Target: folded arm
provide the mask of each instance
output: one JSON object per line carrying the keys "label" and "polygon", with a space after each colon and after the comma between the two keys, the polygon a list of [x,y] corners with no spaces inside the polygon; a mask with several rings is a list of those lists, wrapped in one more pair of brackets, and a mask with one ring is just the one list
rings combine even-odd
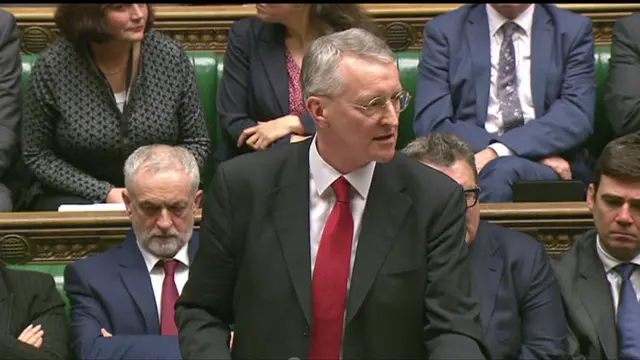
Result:
{"label": "folded arm", "polygon": [[184,359],[231,359],[229,350],[230,326],[234,320],[232,301],[236,278],[236,272],[229,213],[231,213],[229,197],[223,164],[218,169],[210,187],[210,191],[206,201],[200,231],[200,245],[190,271],[189,279],[176,306],[176,319],[179,329],[180,348]]}
{"label": "folded arm", "polygon": [[[177,337],[173,336],[147,335],[119,335],[114,333],[110,323],[99,302],[95,299],[81,272],[72,265],[68,265],[65,269],[65,290],[71,304],[71,316],[72,328],[70,345],[76,356],[80,359],[129,359],[133,360],[146,359],[160,359],[175,360],[181,358]],[[103,337],[101,332],[103,328],[114,335],[108,338]]]}
{"label": "folded arm", "polygon": [[469,121],[459,121],[455,119],[452,98],[449,81],[450,74],[448,41],[445,35],[441,33],[438,27],[428,22],[425,28],[423,52],[418,66],[419,77],[415,100],[415,111],[414,128],[416,136],[423,136],[431,132],[450,132],[459,136],[471,146],[475,153],[487,147],[494,137],[484,129]]}
{"label": "folded arm", "polygon": [[594,51],[595,46],[591,20],[585,19],[583,26],[571,45],[565,68],[560,97],[553,102],[545,114],[517,128],[511,130],[498,137],[497,141],[505,145],[517,155],[531,159],[538,159],[560,154],[584,143],[592,132],[594,124],[596,89]]}

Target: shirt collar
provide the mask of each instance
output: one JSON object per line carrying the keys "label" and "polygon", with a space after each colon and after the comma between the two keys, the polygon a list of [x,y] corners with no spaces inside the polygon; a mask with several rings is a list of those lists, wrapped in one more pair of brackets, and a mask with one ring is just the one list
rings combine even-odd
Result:
{"label": "shirt collar", "polygon": [[[602,246],[600,239],[598,234],[597,237],[597,252],[600,259],[604,267],[606,273],[608,273],[612,270],[617,266],[625,262],[619,260],[608,253],[605,250]],[[640,266],[640,254],[630,261],[632,263]]]}
{"label": "shirt collar", "polygon": [[316,140],[315,136],[311,144],[309,154],[309,158],[310,176],[316,187],[318,195],[322,197],[324,193],[331,185],[331,184],[341,176],[344,176],[362,199],[366,200],[371,184],[376,162],[372,161],[365,166],[353,172],[343,175],[326,162],[317,151]]}
{"label": "shirt collar", "polygon": [[[136,241],[145,262],[145,264],[150,274],[152,269],[156,266],[160,258],[154,255],[149,252],[141,245],[139,241]],[[189,261],[188,250],[189,242],[179,250],[173,258],[173,259],[177,260],[182,264],[187,267],[190,265]]]}
{"label": "shirt collar", "polygon": [[[510,20],[505,17],[494,9],[488,2],[486,6],[488,18],[490,34],[492,38],[504,24]],[[533,18],[535,8],[535,4],[530,4],[528,8],[513,21],[517,24],[524,30],[525,36],[529,37],[531,33],[532,28]]]}

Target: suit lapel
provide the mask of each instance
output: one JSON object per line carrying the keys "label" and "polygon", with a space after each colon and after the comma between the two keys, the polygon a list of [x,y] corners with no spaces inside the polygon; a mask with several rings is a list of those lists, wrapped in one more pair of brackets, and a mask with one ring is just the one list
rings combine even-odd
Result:
{"label": "suit lapel", "polygon": [[148,334],[160,334],[160,329],[156,303],[149,273],[132,231],[130,231],[123,245],[120,249],[121,255],[120,273],[124,284],[137,306],[145,322],[146,330]]}
{"label": "suit lapel", "polygon": [[487,114],[490,83],[491,66],[490,53],[490,38],[487,14],[486,9],[484,5],[479,5],[472,10],[465,28],[467,44],[470,50],[469,55],[473,63],[473,74],[475,74],[476,96],[476,123],[483,128],[486,121]]}
{"label": "suit lapel", "polygon": [[535,116],[538,117],[544,114],[545,99],[547,84],[547,72],[552,53],[551,51],[553,44],[553,32],[551,18],[544,7],[539,4],[535,4],[531,40],[531,88],[535,112]]}
{"label": "suit lapel", "polygon": [[403,193],[403,185],[394,169],[392,163],[378,163],[375,169],[362,220],[356,255],[351,279],[347,305],[347,324],[351,321],[362,304],[374,281],[388,253],[405,218],[406,214],[412,203],[412,199]]}
{"label": "suit lapel", "polygon": [[289,79],[286,61],[286,49],[284,40],[284,31],[279,24],[267,24],[263,33],[262,41],[259,47],[260,57],[263,63],[263,66],[278,102],[279,107],[282,114],[288,114],[290,110],[289,97]]}
{"label": "suit lapel", "polygon": [[498,247],[485,225],[481,222],[479,228],[478,233],[472,244],[470,251],[470,259],[481,296],[481,316],[484,330],[486,331],[490,323],[495,306],[497,295],[497,290],[501,280],[503,264],[503,260],[498,253]]}
{"label": "suit lapel", "polygon": [[595,330],[602,345],[602,347],[608,359],[614,359],[618,357],[617,335],[616,325],[614,319],[614,307],[609,284],[597,253],[596,246],[596,237],[595,232],[592,232],[580,243],[582,256],[579,260],[578,264],[580,276],[577,283],[577,288],[581,299],[586,310],[594,325]]}
{"label": "suit lapel", "polygon": [[[9,336],[14,336],[11,332],[12,316],[12,311],[14,294],[9,292],[5,284],[4,280],[0,277],[0,337]],[[4,271],[4,269],[0,269],[0,272]]]}
{"label": "suit lapel", "polygon": [[309,165],[308,156],[311,139],[298,145],[295,153],[282,168],[278,186],[271,195],[269,202],[273,207],[271,212],[288,270],[301,307],[308,323],[312,320],[312,293],[310,260],[309,207]]}

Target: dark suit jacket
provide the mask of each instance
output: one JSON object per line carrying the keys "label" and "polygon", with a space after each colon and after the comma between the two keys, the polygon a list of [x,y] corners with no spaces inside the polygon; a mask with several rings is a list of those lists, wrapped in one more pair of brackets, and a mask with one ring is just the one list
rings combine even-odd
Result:
{"label": "dark suit jacket", "polygon": [[[67,266],[64,275],[65,280],[64,285],[71,304],[71,315],[72,325],[71,348],[79,359],[163,359],[174,360],[181,359],[177,336],[162,336],[155,298],[149,274],[143,258],[136,242],[135,236],[131,230],[124,243],[115,248],[86,259],[79,260]],[[189,255],[192,260],[198,246],[198,233],[194,231],[189,247]],[[101,327],[114,335],[110,338],[101,337]]]}
{"label": "dark suit jacket", "polygon": [[0,12],[0,178],[2,178],[18,151],[18,138],[17,134],[19,123],[21,116],[21,85],[22,63],[20,53],[20,45],[19,32],[14,15],[1,9]]}
{"label": "dark suit jacket", "polygon": [[532,28],[531,63],[531,87],[536,119],[499,136],[490,134],[484,128],[488,109],[491,67],[490,58],[490,38],[486,3],[467,5],[437,17],[427,23],[425,27],[425,43],[419,66],[419,79],[416,97],[415,131],[417,135],[424,135],[430,132],[453,132],[470,144],[474,152],[478,152],[494,142],[501,142],[519,156],[531,159],[540,159],[548,156],[561,154],[569,161],[581,154],[581,148],[593,129],[596,91],[595,82],[594,39],[591,20],[587,17],[547,4],[536,4]]}
{"label": "dark suit jacket", "polygon": [[[234,359],[287,359],[291,357],[308,358],[312,317],[312,286],[310,264],[309,215],[309,149],[311,140],[239,157],[225,163],[219,168],[206,197],[201,233],[202,240],[192,268],[191,276],[178,303],[176,315],[180,331],[180,344],[183,357],[190,359],[230,359],[227,344],[230,324],[235,322]],[[461,188],[448,177],[399,153],[391,162],[377,164],[367,199],[347,303],[343,353],[345,359],[457,359],[479,359],[488,354],[481,340],[479,299],[473,287],[468,266],[464,219],[465,207]]]}
{"label": "dark suit jacket", "polygon": [[634,14],[618,20],[614,25],[609,72],[605,100],[606,113],[615,137],[619,137],[629,133],[640,131],[640,90],[637,86],[640,82],[640,14]]}
{"label": "dark suit jacket", "polygon": [[[222,135],[223,145],[216,154],[218,160],[223,161],[244,153],[251,152],[251,148],[246,145],[239,149],[236,145],[239,137],[243,130],[256,125],[258,121],[268,121],[290,114],[289,93],[289,78],[286,62],[285,27],[279,24],[265,23],[256,17],[250,17],[235,22],[230,29],[228,43],[224,59],[224,69],[218,92],[217,105],[219,121],[223,128]],[[311,116],[307,114],[301,118],[306,134],[315,134],[315,123]],[[290,142],[290,136],[287,136],[275,143],[280,144]]]}
{"label": "dark suit jacket", "polygon": [[486,222],[481,221],[476,237],[470,247],[470,258],[472,269],[480,291],[482,307],[481,317],[486,344],[491,351],[493,359],[564,359],[567,353],[567,329],[559,286],[543,245],[531,236]]}
{"label": "dark suit jacket", "polygon": [[552,262],[556,272],[562,293],[566,316],[570,331],[569,344],[570,353],[574,359],[618,359],[617,327],[615,322],[614,307],[610,287],[601,261],[597,254],[596,231],[591,230],[575,239],[573,247]]}
{"label": "dark suit jacket", "polygon": [[[66,360],[68,356],[67,334],[68,328],[64,302],[57,289],[51,275],[33,271],[27,271],[13,270],[0,266],[0,359],[29,359]],[[17,339],[25,328],[30,325],[41,325],[45,335],[42,347],[38,349],[22,342]]]}

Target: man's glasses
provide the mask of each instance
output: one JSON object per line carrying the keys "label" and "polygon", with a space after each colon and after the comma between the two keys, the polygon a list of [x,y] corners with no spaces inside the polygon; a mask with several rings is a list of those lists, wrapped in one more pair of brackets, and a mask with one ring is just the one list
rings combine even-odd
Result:
{"label": "man's glasses", "polygon": [[411,97],[408,91],[402,91],[389,98],[377,97],[373,99],[366,105],[350,103],[350,105],[360,110],[365,116],[372,117],[376,115],[382,115],[387,108],[388,103],[391,103],[395,111],[399,113],[403,111],[408,107]]}
{"label": "man's glasses", "polygon": [[464,194],[467,208],[470,208],[476,205],[478,201],[479,195],[481,189],[477,186],[476,188],[464,190]]}

